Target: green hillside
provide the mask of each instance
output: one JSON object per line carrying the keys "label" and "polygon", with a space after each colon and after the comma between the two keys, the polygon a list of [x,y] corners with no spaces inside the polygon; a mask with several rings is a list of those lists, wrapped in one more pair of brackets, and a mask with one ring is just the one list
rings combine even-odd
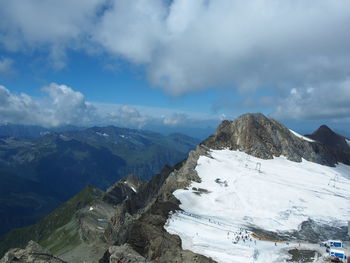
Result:
{"label": "green hillside", "polygon": [[[95,200],[102,196],[103,192],[100,190],[91,186],[87,186],[87,187],[48,215],[43,218],[35,224],[30,226],[13,230],[0,239],[0,258],[9,248],[16,247],[24,247],[30,239],[40,243],[44,243],[47,238],[56,230],[70,221],[76,211],[90,204]],[[70,233],[60,233],[65,236],[67,243],[77,242],[79,237],[75,235],[71,236]]]}

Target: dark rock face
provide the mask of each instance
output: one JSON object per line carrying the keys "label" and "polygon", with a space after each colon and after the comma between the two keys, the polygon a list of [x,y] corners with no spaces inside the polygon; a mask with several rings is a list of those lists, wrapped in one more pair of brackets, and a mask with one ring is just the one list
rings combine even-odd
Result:
{"label": "dark rock face", "polygon": [[119,247],[117,246],[113,246],[109,248],[106,252],[104,256],[99,262],[100,263],[121,262],[136,263],[145,262],[145,258],[140,255],[135,251],[128,245],[127,244]]}
{"label": "dark rock face", "polygon": [[56,257],[55,257],[39,245],[33,241],[30,241],[25,249],[12,249],[6,253],[4,257],[0,260],[0,263],[66,263],[66,262]]}
{"label": "dark rock face", "polygon": [[110,228],[106,231],[105,235],[107,240],[111,243],[115,243],[122,244],[126,242],[127,236],[127,232],[133,223],[134,221],[134,217],[138,217],[138,211],[142,209],[146,210],[154,201],[158,194],[160,189],[163,185],[166,179],[173,170],[174,169],[168,166],[164,166],[163,170],[158,174],[153,177],[147,184],[140,187],[139,191],[135,194],[130,195],[129,198],[122,201],[119,204],[116,208],[115,213],[111,220],[112,224]]}
{"label": "dark rock face", "polygon": [[300,240],[305,240],[311,242],[317,243],[325,240],[334,239],[345,240],[349,240],[348,231],[347,226],[338,227],[316,223],[316,222],[310,219],[308,220],[303,222],[300,227],[300,230],[293,233],[292,232],[292,236]]}
{"label": "dark rock face", "polygon": [[[181,262],[186,263],[199,262],[206,263],[215,262],[211,259],[194,253],[190,251],[184,251],[181,247],[181,240],[178,236],[170,234],[163,228],[171,211],[180,210],[179,205],[179,201],[171,194],[177,189],[187,187],[191,182],[200,180],[195,170],[199,156],[206,154],[207,150],[203,147],[197,147],[197,149],[189,154],[189,158],[185,161],[173,167],[165,166],[160,174],[155,175],[149,183],[130,199],[125,201],[117,206],[115,214],[112,219],[112,227],[105,233],[107,240],[117,245],[120,250],[124,244],[128,244],[136,254],[148,259],[149,260],[159,260],[159,262]],[[100,262],[110,262],[111,254],[108,250]]]}
{"label": "dark rock face", "polygon": [[328,146],[334,147],[338,147],[344,150],[348,150],[350,148],[346,142],[346,138],[345,137],[341,135],[336,133],[327,126],[325,125],[321,125],[316,131],[309,135],[304,135],[312,139],[320,142]]}
{"label": "dark rock face", "polygon": [[350,144],[347,143],[347,139],[343,136],[332,131],[328,126],[324,125],[321,125],[315,132],[310,135],[305,135],[308,137],[327,146],[338,161],[346,164],[350,165]]}
{"label": "dark rock face", "polygon": [[325,144],[317,142],[309,142],[296,136],[288,129],[276,120],[270,119],[261,114],[245,114],[232,121],[224,121],[220,124],[215,133],[202,143],[212,149],[222,149],[226,148],[243,151],[254,156],[265,159],[270,159],[274,156],[286,156],[289,160],[299,162],[303,159],[322,164],[333,166],[340,161]]}
{"label": "dark rock face", "polygon": [[132,197],[133,196],[145,186],[146,182],[146,181],[134,175],[128,175],[120,180],[109,188],[107,190],[105,194],[102,199],[104,201],[110,204],[115,205],[122,203],[125,200]]}

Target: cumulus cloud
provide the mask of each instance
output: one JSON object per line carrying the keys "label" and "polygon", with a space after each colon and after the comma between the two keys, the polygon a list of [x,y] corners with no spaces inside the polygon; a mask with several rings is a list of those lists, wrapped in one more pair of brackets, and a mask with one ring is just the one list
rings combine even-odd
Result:
{"label": "cumulus cloud", "polygon": [[276,110],[273,115],[278,118],[289,119],[305,119],[309,120],[328,119],[336,120],[349,118],[350,108],[350,79],[347,79],[341,82],[330,82],[324,83],[315,87],[292,88],[289,94],[286,98],[281,100]]}
{"label": "cumulus cloud", "polygon": [[174,95],[221,85],[236,85],[242,90],[252,90],[269,84],[281,88],[303,82],[312,82],[319,83],[328,78],[341,79],[349,70],[349,57],[348,46],[350,42],[347,26],[350,22],[350,3],[346,0],[335,1],[327,0],[315,1],[287,0],[282,2],[271,0],[236,1],[226,0],[216,1],[206,0],[196,1],[176,0],[165,6],[163,1],[151,1],[139,0],[133,1],[119,0],[104,14],[95,38],[109,52],[148,66],[149,79],[153,85],[161,88]]}
{"label": "cumulus cloud", "polygon": [[54,66],[60,68],[64,66],[65,50],[68,47],[80,46],[84,40],[89,37],[89,33],[101,7],[107,1],[95,0],[75,0],[77,1],[63,0],[58,1],[52,0],[43,1],[33,0],[24,1],[18,0],[0,1],[0,15],[1,19],[0,28],[0,44],[8,50],[13,51],[28,51],[40,49],[45,49],[49,54]]}
{"label": "cumulus cloud", "polygon": [[142,115],[137,109],[131,106],[126,105],[122,105],[117,111],[112,111],[107,113],[105,117],[102,117],[102,121],[106,123],[111,123],[118,126],[127,127],[142,128],[147,124],[154,119],[151,117],[146,115]]}
{"label": "cumulus cloud", "polygon": [[76,91],[67,86],[53,83],[43,88],[46,95],[39,99],[34,99],[28,95],[23,93],[19,94],[13,94],[8,89],[3,86],[0,86],[0,115],[2,122],[17,123],[23,124],[40,125],[47,127],[52,127],[71,124],[78,125],[85,125],[91,123],[95,117],[95,109],[91,104],[85,101],[84,95]]}
{"label": "cumulus cloud", "polygon": [[[179,95],[189,92],[218,87],[230,87],[244,94],[268,87],[282,93],[287,90],[297,87],[299,93],[304,93],[313,100],[326,93],[327,88],[332,86],[341,87],[350,74],[350,36],[349,32],[350,16],[350,2],[346,0],[321,0],[317,1],[291,0],[278,1],[274,0],[175,0],[171,1],[153,0],[109,0],[45,1],[31,0],[24,0],[0,1],[0,15],[2,19],[0,26],[0,43],[9,50],[45,48],[50,52],[50,56],[57,68],[64,67],[66,48],[83,49],[93,46],[107,53],[145,67],[151,85],[173,95]],[[300,99],[299,108],[305,105],[305,99]],[[313,87],[315,93],[307,93],[308,87]],[[343,109],[335,106],[334,110],[340,110],[339,115]],[[297,96],[289,98],[297,102]]]}
{"label": "cumulus cloud", "polygon": [[183,113],[173,113],[172,115],[168,116],[162,116],[163,122],[166,125],[171,126],[175,126],[182,125],[188,123],[189,119],[189,117],[187,114]]}

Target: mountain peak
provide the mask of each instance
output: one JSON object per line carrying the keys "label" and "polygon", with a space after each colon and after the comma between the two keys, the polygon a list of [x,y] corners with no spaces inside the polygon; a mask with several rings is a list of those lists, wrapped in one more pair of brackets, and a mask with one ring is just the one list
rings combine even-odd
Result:
{"label": "mountain peak", "polygon": [[248,113],[240,116],[236,119],[231,121],[223,121],[218,127],[215,133],[202,143],[210,149],[223,149],[227,148],[233,150],[238,150],[263,159],[271,159],[275,156],[285,156],[290,160],[300,162],[303,158],[315,162],[329,165],[333,165],[338,162],[335,157],[331,155],[326,147],[319,143],[309,141],[305,138],[296,134],[279,122],[273,119],[269,119],[264,115],[260,113]]}
{"label": "mountain peak", "polygon": [[103,198],[104,201],[111,204],[118,204],[122,202],[124,200],[129,198],[133,195],[137,193],[146,183],[146,181],[132,174],[129,174],[118,181],[110,187],[107,190]]}
{"label": "mountain peak", "polygon": [[322,125],[312,134],[317,135],[326,134],[330,134],[335,135],[336,133],[330,128],[326,125]]}
{"label": "mountain peak", "polygon": [[322,124],[319,128],[310,135],[305,135],[308,137],[314,140],[324,144],[331,148],[332,150],[337,152],[337,155],[341,154],[338,152],[345,152],[350,153],[350,148],[348,143],[346,137],[343,136],[335,132],[327,126]]}

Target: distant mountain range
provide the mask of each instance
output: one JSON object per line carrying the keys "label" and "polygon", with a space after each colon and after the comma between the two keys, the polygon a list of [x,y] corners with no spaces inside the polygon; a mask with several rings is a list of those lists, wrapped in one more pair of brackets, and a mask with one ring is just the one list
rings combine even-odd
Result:
{"label": "distant mountain range", "polygon": [[147,131],[119,128],[111,126],[105,127],[95,127],[81,130],[77,129],[68,131],[58,132],[47,131],[35,126],[27,127],[21,126],[21,129],[8,131],[8,136],[0,137],[0,178],[1,182],[0,193],[0,235],[13,228],[34,223],[41,217],[88,185],[92,185],[104,190],[119,179],[129,174],[134,174],[144,179],[148,179],[154,174],[160,171],[164,164],[172,165],[186,158],[187,153],[197,145],[199,140],[180,134],[174,134],[167,136]]}
{"label": "distant mountain range", "polygon": [[53,132],[59,132],[83,130],[84,128],[71,125],[58,127],[56,128],[46,128],[41,126],[31,125],[13,124],[9,123],[7,124],[0,124],[0,138],[13,137],[20,139],[35,139],[40,137],[48,133]]}

